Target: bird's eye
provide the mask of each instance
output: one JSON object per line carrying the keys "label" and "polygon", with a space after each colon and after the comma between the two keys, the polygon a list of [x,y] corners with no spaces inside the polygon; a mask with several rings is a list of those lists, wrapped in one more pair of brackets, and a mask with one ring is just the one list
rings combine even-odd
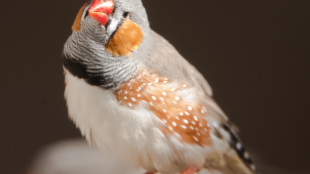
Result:
{"label": "bird's eye", "polygon": [[124,12],[123,14],[123,18],[127,18],[129,16],[129,12]]}

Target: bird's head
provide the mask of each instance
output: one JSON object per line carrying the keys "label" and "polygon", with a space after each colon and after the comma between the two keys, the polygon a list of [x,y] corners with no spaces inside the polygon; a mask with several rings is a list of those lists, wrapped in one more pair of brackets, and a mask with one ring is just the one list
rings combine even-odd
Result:
{"label": "bird's head", "polygon": [[92,85],[100,86],[107,89],[116,87],[121,83],[127,80],[138,71],[136,58],[143,54],[142,52],[146,51],[150,43],[145,37],[150,30],[146,12],[142,4],[141,0],[93,0],[88,2],[80,9],[72,27],[73,32],[67,41],[64,48],[64,66],[69,72],[78,77],[83,79],[87,82]]}

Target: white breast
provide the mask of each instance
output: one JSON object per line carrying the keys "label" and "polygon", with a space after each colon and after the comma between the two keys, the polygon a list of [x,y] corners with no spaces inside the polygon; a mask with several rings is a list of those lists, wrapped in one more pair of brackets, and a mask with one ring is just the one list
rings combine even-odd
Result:
{"label": "white breast", "polygon": [[[88,141],[97,145],[100,149],[111,153],[117,157],[131,163],[132,165],[142,167],[151,172],[156,171],[166,173],[171,173],[180,172],[189,166],[194,165],[198,167],[203,167],[206,158],[219,158],[217,153],[214,147],[201,147],[197,145],[190,145],[179,141],[176,136],[166,136],[159,131],[158,126],[161,126],[161,121],[156,119],[155,115],[149,111],[147,105],[142,104],[134,109],[125,106],[121,106],[116,100],[113,94],[110,90],[105,90],[101,88],[89,85],[84,80],[76,78],[67,71],[66,78],[67,85],[65,91],[65,96],[67,100],[68,109],[70,118],[74,121]],[[219,142],[216,148],[229,148],[224,144]],[[213,137],[213,142],[217,139]]]}

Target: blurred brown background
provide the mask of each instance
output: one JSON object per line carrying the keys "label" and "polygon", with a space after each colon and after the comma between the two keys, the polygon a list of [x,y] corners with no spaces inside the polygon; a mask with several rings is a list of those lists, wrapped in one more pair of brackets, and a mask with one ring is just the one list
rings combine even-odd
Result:
{"label": "blurred brown background", "polygon": [[[147,10],[152,28],[172,43],[188,61],[197,67],[205,76],[213,88],[216,100],[231,119],[241,130],[241,136],[247,147],[263,158],[265,163],[294,171],[310,171],[310,125],[310,77],[310,0],[270,0],[250,1],[178,0],[144,0],[144,4]],[[3,1],[1,7],[1,62],[0,75],[1,79],[0,102],[1,146],[0,172],[4,174],[16,174],[26,167],[31,161],[37,150],[55,141],[80,136],[79,132],[67,117],[67,112],[63,94],[64,89],[61,54],[63,45],[71,31],[71,26],[80,7],[84,4],[86,0],[53,0],[45,1],[39,0],[25,1]]]}

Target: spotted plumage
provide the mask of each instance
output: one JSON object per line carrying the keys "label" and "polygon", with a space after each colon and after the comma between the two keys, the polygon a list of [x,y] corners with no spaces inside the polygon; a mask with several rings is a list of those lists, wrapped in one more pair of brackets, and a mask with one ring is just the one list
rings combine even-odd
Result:
{"label": "spotted plumage", "polygon": [[227,174],[254,174],[255,167],[228,119],[212,98],[212,91],[209,85],[202,75],[179,54],[167,41],[150,29],[145,10],[140,0],[94,0],[85,4],[79,12],[72,28],[73,32],[65,44],[63,55],[63,59],[66,88],[65,93],[70,117],[75,123],[89,142],[95,144],[102,150],[107,151],[135,166],[143,167],[150,173],[182,173],[191,174],[204,168],[210,172],[221,172]]}
{"label": "spotted plumage", "polygon": [[154,74],[152,75],[145,70],[142,70],[138,75],[122,85],[115,92],[115,97],[121,105],[125,105],[135,110],[135,106],[140,105],[143,103],[147,105],[150,109],[163,124],[158,128],[165,134],[174,134],[179,136],[180,140],[190,144],[207,145],[211,145],[210,134],[209,136],[210,128],[209,124],[203,117],[207,115],[207,110],[203,105],[196,101],[190,102],[184,101],[180,95],[178,95],[179,91],[188,90],[189,86],[185,84],[181,84],[175,83],[167,78],[158,76]]}

